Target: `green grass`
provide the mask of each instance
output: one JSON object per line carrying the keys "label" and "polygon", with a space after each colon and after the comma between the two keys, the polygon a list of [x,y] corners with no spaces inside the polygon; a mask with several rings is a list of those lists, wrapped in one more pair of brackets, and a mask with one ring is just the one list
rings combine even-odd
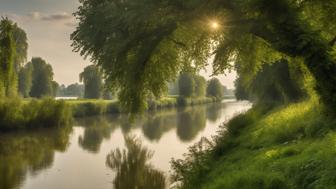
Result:
{"label": "green grass", "polygon": [[191,154],[188,160],[173,163],[176,173],[175,178],[183,180],[185,185],[181,188],[200,188],[213,189],[217,188],[234,189],[238,188],[249,189],[314,189],[329,189],[336,188],[336,133],[333,128],[336,128],[336,122],[334,117],[326,115],[316,99],[277,108],[272,110],[267,106],[261,106],[255,107],[250,111],[231,120],[215,139],[212,147],[202,151],[191,150]]}

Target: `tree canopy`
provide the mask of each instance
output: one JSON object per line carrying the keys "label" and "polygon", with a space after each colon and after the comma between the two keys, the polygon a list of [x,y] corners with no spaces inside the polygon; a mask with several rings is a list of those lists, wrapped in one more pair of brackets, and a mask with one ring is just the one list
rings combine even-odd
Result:
{"label": "tree canopy", "polygon": [[210,57],[215,56],[212,64],[215,74],[222,74],[225,70],[234,68],[238,70],[238,74],[249,74],[254,73],[266,62],[274,62],[285,57],[292,64],[294,58],[304,63],[316,81],[316,89],[325,105],[336,106],[336,76],[335,51],[334,47],[336,32],[331,25],[330,20],[336,20],[335,10],[336,3],[324,0],[311,1],[281,0],[253,0],[248,1],[234,0],[212,0],[208,1],[196,0],[106,0],[99,1],[91,0],[81,0],[81,5],[75,15],[79,20],[79,25],[72,36],[74,50],[86,57],[90,56],[93,61],[101,67],[109,84],[120,89],[119,97],[123,106],[132,112],[142,110],[145,105],[147,96],[151,94],[158,96],[164,91],[166,83],[175,78],[179,71],[187,67],[198,70],[204,67]]}
{"label": "tree canopy", "polygon": [[4,97],[15,96],[17,92],[17,76],[15,70],[15,66],[14,61],[16,54],[14,37],[13,36],[13,27],[12,23],[9,19],[5,18],[0,21],[0,97]]}
{"label": "tree canopy", "polygon": [[219,99],[223,98],[224,88],[223,86],[217,78],[214,78],[209,81],[208,80],[207,91],[207,96],[211,97],[215,97],[215,98]]}
{"label": "tree canopy", "polygon": [[94,99],[98,99],[102,97],[103,84],[102,79],[102,75],[99,69],[95,65],[92,65],[85,67],[83,72],[80,75],[80,81],[83,81],[84,85],[84,98]]}
{"label": "tree canopy", "polygon": [[55,85],[53,82],[53,72],[52,68],[50,64],[46,63],[46,61],[41,58],[37,57],[33,58],[32,58],[31,62],[27,64],[32,64],[32,86],[30,92],[30,96],[40,98],[46,96],[53,96],[54,93],[53,88]]}

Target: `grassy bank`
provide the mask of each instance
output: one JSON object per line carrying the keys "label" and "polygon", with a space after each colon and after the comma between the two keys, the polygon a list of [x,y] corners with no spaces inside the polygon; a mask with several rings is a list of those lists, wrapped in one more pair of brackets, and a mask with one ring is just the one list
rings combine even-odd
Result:
{"label": "grassy bank", "polygon": [[67,125],[72,120],[72,116],[70,106],[63,101],[56,101],[52,99],[34,100],[24,101],[18,98],[12,98],[10,99],[4,99],[0,100],[0,131],[9,131],[21,129],[39,128],[46,127],[55,127]]}
{"label": "grassy bank", "polygon": [[327,116],[322,112],[322,108],[316,100],[312,100],[304,102],[272,109],[267,106],[263,106],[255,107],[245,114],[240,115],[233,119],[226,125],[227,130],[223,128],[219,134],[207,149],[199,150],[206,144],[200,143],[191,148],[191,152],[186,160],[173,162],[173,166],[176,172],[174,176],[174,180],[182,180],[184,184],[183,188],[204,188],[208,189],[217,188],[234,189],[238,188],[251,189],[289,189],[287,188],[300,189],[325,188],[327,189],[336,188],[336,133],[334,130],[336,127],[336,119],[332,116]]}
{"label": "grassy bank", "polygon": [[[121,113],[122,111],[118,101],[112,100],[67,100],[66,102],[71,106],[73,114],[76,117],[90,116],[95,115],[108,114]],[[175,96],[173,97],[166,97],[159,100],[148,101],[147,111],[153,111],[170,108],[179,107],[194,106],[192,105],[211,103],[216,102],[216,99],[207,97],[201,98],[184,98]]]}

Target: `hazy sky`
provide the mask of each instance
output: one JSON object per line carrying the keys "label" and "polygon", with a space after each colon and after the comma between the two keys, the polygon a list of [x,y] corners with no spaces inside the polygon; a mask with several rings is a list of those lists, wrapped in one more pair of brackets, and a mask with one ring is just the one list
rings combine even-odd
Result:
{"label": "hazy sky", "polygon": [[[79,4],[77,0],[0,0],[0,16],[7,16],[19,24],[19,26],[25,30],[28,36],[29,49],[28,50],[28,61],[33,57],[41,57],[53,66],[54,74],[54,78],[58,83],[67,85],[75,82],[79,82],[79,73],[90,63],[88,60],[84,60],[78,53],[72,52],[70,36],[76,25],[76,21],[72,15],[76,10]],[[235,76],[234,72],[225,76],[218,77],[222,83],[232,89]],[[208,68],[207,71],[201,73],[208,79],[211,74],[211,68]]]}

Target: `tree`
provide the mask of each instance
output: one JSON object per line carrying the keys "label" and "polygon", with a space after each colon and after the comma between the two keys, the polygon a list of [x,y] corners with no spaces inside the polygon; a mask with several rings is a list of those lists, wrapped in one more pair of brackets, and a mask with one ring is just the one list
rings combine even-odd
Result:
{"label": "tree", "polygon": [[218,99],[222,99],[223,97],[223,86],[217,78],[212,78],[209,82],[208,80],[207,91],[207,96],[210,97],[214,97]]}
{"label": "tree", "polygon": [[21,95],[21,96],[25,97],[29,97],[29,95],[32,85],[32,70],[33,72],[32,64],[30,63],[28,64],[27,64],[23,67],[20,69],[19,74],[19,91]]}
{"label": "tree", "polygon": [[41,58],[37,57],[38,58],[32,58],[31,62],[27,64],[32,64],[32,86],[30,92],[30,96],[33,97],[40,98],[44,96],[53,96],[53,73],[51,65],[46,63],[46,61]]}
{"label": "tree", "polygon": [[52,89],[52,96],[55,97],[56,97],[60,86],[59,85],[56,81],[51,81]]}
{"label": "tree", "polygon": [[192,73],[184,72],[186,73],[181,73],[178,80],[179,91],[179,95],[186,97],[190,97],[194,94],[195,88],[195,82]]}
{"label": "tree", "polygon": [[205,78],[199,75],[195,75],[194,78],[195,85],[195,89],[194,92],[195,96],[200,97],[204,97],[206,94],[206,82]]}
{"label": "tree", "polygon": [[28,45],[26,32],[22,29],[16,24],[16,23],[12,25],[13,29],[13,37],[15,45],[16,52],[14,60],[15,68],[15,69],[18,73],[21,67],[22,67],[23,63],[25,63],[27,56]]}
{"label": "tree", "polygon": [[83,97],[84,95],[84,86],[80,84],[76,83],[75,84],[71,84],[66,87],[63,91],[63,94],[66,96],[70,96]]}
{"label": "tree", "polygon": [[13,36],[13,27],[12,23],[9,19],[5,18],[0,21],[0,97],[12,97],[16,95],[17,93],[17,75],[15,71],[14,63],[16,51],[15,53],[15,44]]}
{"label": "tree", "polygon": [[90,65],[83,69],[85,70],[80,74],[80,81],[83,81],[84,85],[84,98],[94,99],[98,99],[101,98],[102,94],[102,90],[103,84],[102,79],[102,75],[98,68],[94,65]]}
{"label": "tree", "polygon": [[[316,89],[324,103],[331,107],[335,107],[336,103],[336,60],[332,53],[336,39],[335,30],[328,30],[324,29],[327,24],[317,24],[321,22],[326,23],[336,19],[334,12],[336,3],[324,0],[310,1],[273,0],[270,4],[268,0],[239,1],[235,0],[220,1],[216,0],[209,1],[187,0],[163,1],[150,0],[106,1],[82,0],[76,16],[80,19],[79,26],[71,36],[74,49],[85,56],[90,56],[107,74],[108,81],[114,86],[120,88],[121,104],[128,109],[134,111],[141,110],[145,103],[146,97],[152,93],[158,97],[165,88],[165,83],[173,79],[184,65],[190,64],[198,68],[207,66],[207,60],[212,54],[216,55],[212,64],[215,74],[219,74],[232,67],[232,61],[237,65],[252,65],[251,71],[265,62],[273,62],[281,57],[300,57],[316,80]],[[208,27],[210,18],[217,21],[216,27]],[[329,10],[322,10],[325,3],[329,6]],[[318,18],[312,18],[311,14],[319,14]],[[309,7],[313,7],[319,11],[311,11]],[[320,29],[324,32],[315,32]]]}

